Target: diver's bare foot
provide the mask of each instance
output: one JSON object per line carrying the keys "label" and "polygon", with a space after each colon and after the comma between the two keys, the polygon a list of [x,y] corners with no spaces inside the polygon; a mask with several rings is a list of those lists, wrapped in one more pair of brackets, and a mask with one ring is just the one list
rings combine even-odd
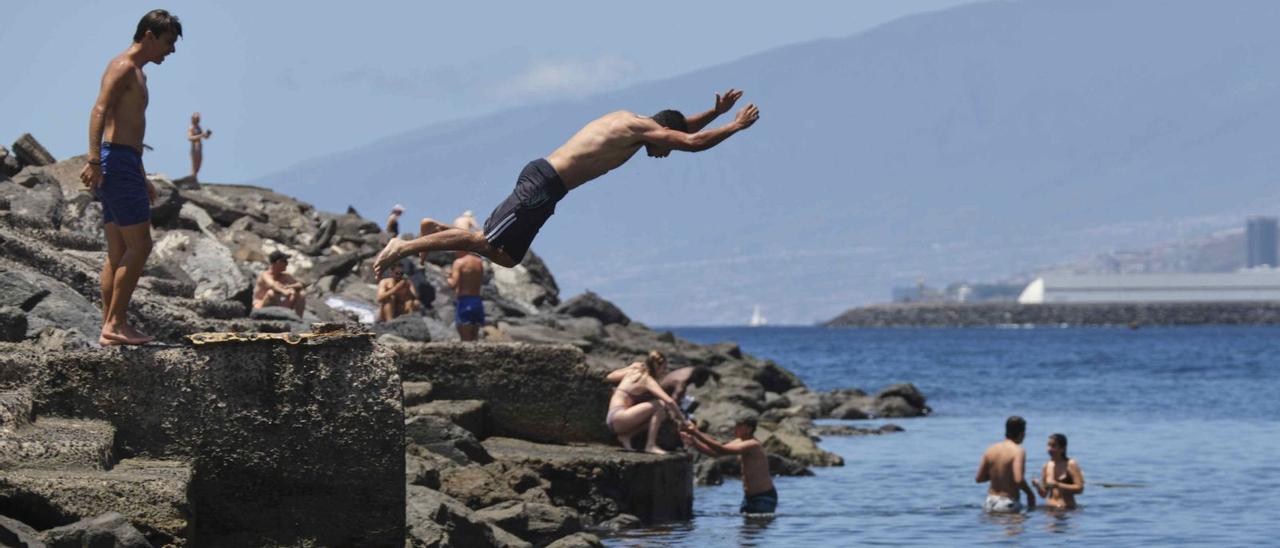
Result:
{"label": "diver's bare foot", "polygon": [[669,454],[669,452],[659,447],[655,446],[646,447],[645,452],[653,454],[664,455]]}
{"label": "diver's bare foot", "polygon": [[400,250],[407,244],[398,238],[392,238],[383,249],[375,258],[373,268],[376,280],[379,278],[382,272],[390,268],[394,262],[400,258]]}

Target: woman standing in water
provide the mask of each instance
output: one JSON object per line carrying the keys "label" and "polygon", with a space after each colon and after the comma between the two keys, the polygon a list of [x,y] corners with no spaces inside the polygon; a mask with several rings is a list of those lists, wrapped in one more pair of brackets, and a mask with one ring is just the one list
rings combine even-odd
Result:
{"label": "woman standing in water", "polygon": [[[605,423],[616,435],[624,448],[631,450],[630,439],[648,425],[648,434],[645,452],[661,454],[667,453],[656,445],[656,437],[663,420],[669,416],[679,423],[683,422],[684,418],[674,400],[662,389],[657,380],[665,376],[667,363],[664,355],[652,350],[643,362],[636,362],[608,373],[607,381],[618,384],[611,397]],[[655,400],[638,403],[638,398],[651,393]]]}
{"label": "woman standing in water", "polygon": [[1076,508],[1075,496],[1083,493],[1085,484],[1084,476],[1076,460],[1069,458],[1067,454],[1068,442],[1065,434],[1055,433],[1048,436],[1047,449],[1051,460],[1044,465],[1040,478],[1032,481],[1048,508],[1071,509]]}

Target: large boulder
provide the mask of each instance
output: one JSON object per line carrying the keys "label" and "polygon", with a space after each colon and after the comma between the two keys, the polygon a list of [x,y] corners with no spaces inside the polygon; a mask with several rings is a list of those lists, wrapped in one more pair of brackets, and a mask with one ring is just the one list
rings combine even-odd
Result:
{"label": "large boulder", "polygon": [[592,317],[607,325],[614,324],[629,325],[631,320],[625,313],[615,305],[591,291],[588,291],[580,295],[573,297],[556,308],[557,313],[575,317]]}
{"label": "large boulder", "polygon": [[597,441],[607,443],[615,439],[603,421],[610,395],[609,385],[604,381],[605,372],[589,368],[580,349],[563,345],[533,345],[521,343],[429,343],[393,345],[405,380],[432,382],[433,398],[453,400],[482,399],[489,403],[484,431],[490,435],[509,436],[554,443]]}
{"label": "large boulder", "polygon": [[142,533],[132,526],[124,516],[115,512],[109,512],[96,517],[84,519],[71,524],[47,530],[40,535],[48,548],[72,548],[106,546],[117,548],[150,548],[151,544]]}
{"label": "large boulder", "polygon": [[220,301],[232,299],[238,293],[251,284],[232,258],[231,251],[217,240],[202,233],[188,230],[174,230],[166,233],[154,246],[149,262],[177,265],[196,285],[195,298]]}
{"label": "large boulder", "polygon": [[395,318],[387,322],[378,322],[373,324],[372,329],[375,333],[394,335],[410,342],[430,342],[432,338],[430,329],[424,317],[416,313],[408,313]]}
{"label": "large boulder", "polygon": [[7,148],[0,146],[0,180],[16,174],[21,170],[21,166],[18,161],[15,155],[11,154]]}
{"label": "large boulder", "polygon": [[78,292],[59,280],[28,270],[0,271],[0,300],[8,301],[0,304],[16,304],[27,313],[27,338],[34,337],[47,328],[74,329],[84,336],[97,336],[101,326],[101,310]]}
{"label": "large boulder", "polygon": [[39,532],[30,526],[20,521],[0,515],[0,546],[31,548],[45,548]]}
{"label": "large boulder", "polygon": [[[406,415],[410,417],[421,415],[430,415],[445,418],[479,438],[485,437],[484,427],[487,405],[484,400],[436,400],[406,408]],[[406,387],[406,405],[409,400],[408,387]]]}
{"label": "large boulder", "polygon": [[561,507],[539,503],[515,501],[506,501],[487,507],[475,512],[477,518],[498,526],[509,532],[538,546],[544,546],[565,536],[581,531],[582,521],[579,513],[571,508]]}
{"label": "large boulder", "polygon": [[479,463],[491,463],[493,459],[471,432],[457,425],[448,418],[426,414],[412,414],[405,422],[405,440],[412,447],[418,447],[449,459],[458,464]]}
{"label": "large boulder", "polygon": [[540,282],[528,268],[521,264],[511,268],[494,268],[492,274],[492,281],[499,295],[522,309],[526,314],[537,314],[542,307],[551,308],[555,299],[554,286],[550,288]]}
{"label": "large boulder", "polygon": [[23,133],[13,144],[13,152],[20,164],[24,166],[42,166],[54,164],[57,160],[29,133]]}
{"label": "large boulder", "polygon": [[0,199],[9,203],[9,209],[15,214],[20,215],[45,227],[57,229],[61,227],[63,211],[63,197],[62,190],[55,179],[43,173],[31,173],[30,168],[18,174],[11,180],[0,181]]}
{"label": "large boulder", "polygon": [[156,196],[150,205],[151,222],[155,227],[176,227],[184,200],[182,196],[172,181],[162,175],[148,175],[148,180],[156,190]]}
{"label": "large boulder", "polygon": [[0,341],[6,341],[11,342],[25,339],[28,326],[26,314],[22,309],[12,306],[0,306]]}
{"label": "large boulder", "polygon": [[547,548],[602,548],[604,546],[599,537],[590,533],[583,532],[579,532],[567,536],[557,540],[548,545]]}
{"label": "large boulder", "polygon": [[875,403],[878,417],[911,417],[927,415],[932,411],[926,403],[926,398],[913,383],[899,383],[883,389],[876,394]]}
{"label": "large boulder", "polygon": [[450,546],[526,547],[531,545],[492,524],[479,519],[465,505],[443,493],[424,487],[411,485],[406,488],[405,509],[406,528],[404,544],[407,548],[420,548]]}

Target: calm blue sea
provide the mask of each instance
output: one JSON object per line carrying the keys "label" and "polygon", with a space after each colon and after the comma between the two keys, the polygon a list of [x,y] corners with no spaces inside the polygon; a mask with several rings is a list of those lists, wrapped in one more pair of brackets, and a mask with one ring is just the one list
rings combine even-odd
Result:
{"label": "calm blue sea", "polygon": [[[913,381],[926,395],[936,414],[923,419],[893,420],[907,431],[893,435],[824,439],[822,446],[845,457],[846,467],[818,469],[816,478],[779,478],[780,512],[770,520],[736,515],[742,487],[737,481],[696,490],[694,520],[605,539],[610,546],[829,546],[878,545],[955,546],[987,544],[1149,546],[1196,545],[1233,546],[1280,545],[1280,328],[1207,327],[1203,328],[869,329],[780,328],[676,328],[676,335],[698,342],[736,341],[751,355],[772,359],[796,372],[813,389],[856,387],[871,391],[896,382]],[[1044,448],[1049,433],[1063,432],[1089,483],[1076,511],[1063,513],[1040,510],[1017,516],[989,517],[979,510],[987,488],[972,481],[983,448],[1003,438],[1003,420],[1013,413],[1028,419],[1028,468],[1038,471],[1047,458]],[[1106,488],[1104,482],[1131,486]]]}

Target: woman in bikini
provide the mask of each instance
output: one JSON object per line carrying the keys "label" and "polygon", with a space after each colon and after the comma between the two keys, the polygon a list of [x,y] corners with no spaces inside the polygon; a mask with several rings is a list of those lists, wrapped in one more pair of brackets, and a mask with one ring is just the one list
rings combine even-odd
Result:
{"label": "woman in bikini", "polygon": [[[661,387],[656,379],[660,379],[666,372],[667,360],[660,352],[651,351],[644,362],[636,362],[613,371],[607,377],[607,381],[618,384],[611,397],[605,423],[617,437],[624,448],[634,450],[630,443],[632,437],[647,426],[648,435],[645,452],[663,454],[667,453],[656,445],[656,437],[663,420],[669,417],[681,424],[683,416],[675,402]],[[649,393],[656,399],[638,403],[638,398]]]}
{"label": "woman in bikini", "polygon": [[1047,447],[1051,460],[1042,467],[1041,477],[1032,481],[1036,488],[1048,507],[1060,509],[1076,509],[1075,496],[1084,493],[1085,479],[1077,461],[1067,457],[1067,437],[1060,433],[1054,433],[1049,436]]}

